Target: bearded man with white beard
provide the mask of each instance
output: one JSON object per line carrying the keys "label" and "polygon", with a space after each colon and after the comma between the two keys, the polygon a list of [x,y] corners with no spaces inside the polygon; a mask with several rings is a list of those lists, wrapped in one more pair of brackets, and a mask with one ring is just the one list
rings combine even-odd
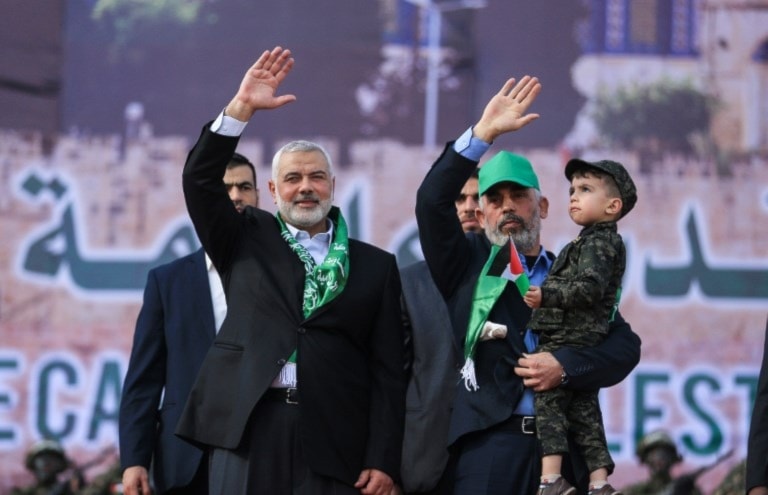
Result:
{"label": "bearded man with white beard", "polygon": [[222,277],[228,305],[228,314],[201,368],[175,433],[210,450],[209,493],[242,495],[264,493],[304,495],[389,494],[399,473],[404,416],[404,337],[399,305],[400,281],[394,255],[349,237],[341,210],[332,205],[335,182],[331,157],[319,144],[297,140],[282,147],[274,156],[269,190],[278,208],[277,216],[253,207],[238,215],[224,205],[228,199],[220,177],[246,125],[254,114],[296,101],[296,96],[275,94],[295,63],[289,51],[279,47],[263,53],[246,73],[235,96],[215,121],[205,126],[186,163],[182,177],[186,203],[199,238]]}

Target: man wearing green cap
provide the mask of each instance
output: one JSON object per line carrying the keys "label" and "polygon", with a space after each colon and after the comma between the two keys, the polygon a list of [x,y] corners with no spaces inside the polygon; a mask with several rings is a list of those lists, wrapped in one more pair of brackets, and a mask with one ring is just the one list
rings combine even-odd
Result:
{"label": "man wearing green cap", "polygon": [[[639,361],[639,340],[618,314],[605,341],[592,348],[562,348],[555,352],[531,354],[536,346],[535,334],[525,329],[531,313],[511,275],[511,246],[517,247],[516,263],[522,265],[533,284],[541,285],[553,258],[540,246],[538,222],[547,216],[547,204],[529,160],[505,151],[496,155],[481,168],[479,217],[485,234],[464,234],[450,206],[462,185],[496,137],[520,129],[539,116],[526,113],[541,89],[537,79],[526,76],[518,83],[511,78],[488,103],[480,120],[453,143],[449,143],[426,177],[418,191],[416,213],[423,252],[434,281],[448,303],[456,344],[474,366],[457,385],[447,443],[451,455],[446,475],[453,479],[453,494],[532,494],[538,486],[540,470],[532,392],[557,386],[593,390],[619,383]],[[582,459],[575,453],[564,462],[564,475],[586,493],[587,472]],[[486,335],[468,330],[489,324],[503,330]]]}

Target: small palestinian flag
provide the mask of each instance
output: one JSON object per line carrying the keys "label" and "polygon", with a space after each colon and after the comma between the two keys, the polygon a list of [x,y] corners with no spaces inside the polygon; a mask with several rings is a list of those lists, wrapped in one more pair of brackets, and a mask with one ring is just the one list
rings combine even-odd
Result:
{"label": "small palestinian flag", "polygon": [[509,241],[510,251],[510,259],[509,266],[511,277],[508,278],[516,284],[521,295],[524,296],[530,287],[530,282],[525,270],[524,270],[514,243],[511,236]]}

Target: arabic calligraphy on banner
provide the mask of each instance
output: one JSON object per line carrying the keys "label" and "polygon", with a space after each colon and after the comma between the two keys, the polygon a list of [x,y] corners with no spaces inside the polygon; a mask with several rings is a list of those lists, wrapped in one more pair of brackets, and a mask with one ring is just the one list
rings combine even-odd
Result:
{"label": "arabic calligraphy on banner", "polygon": [[[43,156],[39,140],[10,135],[0,138],[0,262],[0,477],[20,476],[24,449],[39,437],[59,438],[75,458],[85,458],[116,441],[117,410],[135,322],[148,269],[195,250],[199,245],[185,212],[180,182],[181,170],[190,143],[183,139],[169,138],[137,143],[120,153],[112,140],[62,138],[49,156]],[[634,175],[639,193],[638,206],[618,225],[628,247],[628,261],[620,310],[643,340],[643,357],[636,371],[621,385],[602,392],[607,431],[620,476],[633,480],[640,475],[633,454],[638,437],[657,426],[674,431],[689,464],[703,464],[732,447],[743,456],[761,351],[768,299],[768,162],[755,162],[726,179],[693,171],[676,173],[673,160],[654,175],[640,175],[631,155],[619,155]],[[350,163],[338,166],[336,201],[347,217],[351,235],[395,252],[402,267],[421,258],[413,213],[416,188],[438,151],[431,153],[390,142],[366,142],[349,145]],[[551,206],[542,232],[545,246],[555,252],[579,231],[566,216],[567,184],[562,174],[563,156],[546,150],[515,150],[531,157]],[[273,209],[265,184],[270,171],[259,140],[242,141],[239,150],[257,163],[263,207]]]}

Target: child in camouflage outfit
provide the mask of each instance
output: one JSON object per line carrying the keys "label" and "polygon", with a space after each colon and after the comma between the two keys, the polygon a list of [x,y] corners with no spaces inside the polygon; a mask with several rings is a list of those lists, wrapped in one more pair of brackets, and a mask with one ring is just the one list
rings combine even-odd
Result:
{"label": "child in camouflage outfit", "polygon": [[[573,159],[566,164],[565,175],[571,181],[569,211],[572,220],[583,228],[578,237],[565,246],[555,261],[545,283],[540,287],[531,287],[524,297],[526,304],[534,309],[529,327],[540,336],[537,352],[550,352],[564,346],[575,347],[594,346],[605,338],[619,299],[626,255],[622,239],[617,230],[617,221],[632,209],[637,199],[635,185],[625,168],[619,163],[607,160],[595,162]],[[619,493],[607,483],[607,477],[615,467],[608,451],[597,392],[581,392],[559,387],[535,395],[537,433],[542,449],[542,479],[538,495],[575,494],[576,490],[561,475],[562,454],[568,452],[567,436],[570,430],[590,470],[590,495],[614,495]]]}

